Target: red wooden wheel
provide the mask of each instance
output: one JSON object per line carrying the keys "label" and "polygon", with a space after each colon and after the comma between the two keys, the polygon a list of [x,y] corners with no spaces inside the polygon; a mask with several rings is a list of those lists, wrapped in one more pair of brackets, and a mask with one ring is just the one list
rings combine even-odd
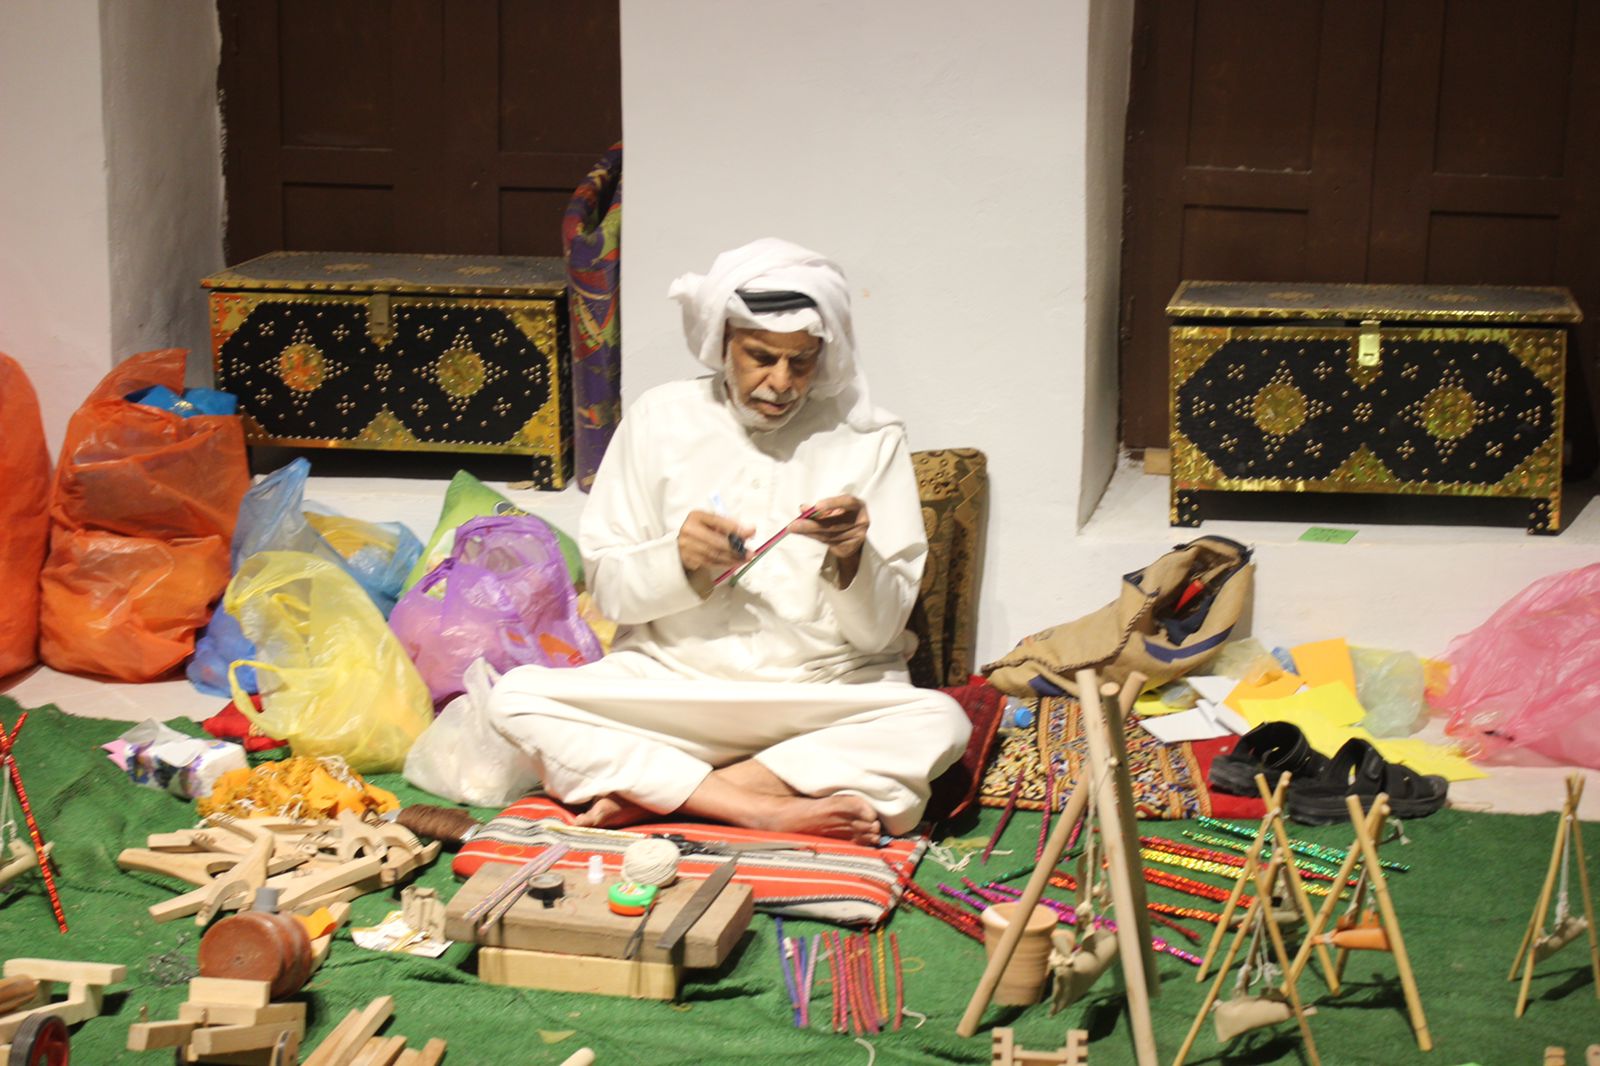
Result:
{"label": "red wooden wheel", "polygon": [[70,1036],[66,1025],[57,1015],[34,1015],[26,1020],[16,1031],[8,1058],[8,1066],[66,1066],[70,1061]]}

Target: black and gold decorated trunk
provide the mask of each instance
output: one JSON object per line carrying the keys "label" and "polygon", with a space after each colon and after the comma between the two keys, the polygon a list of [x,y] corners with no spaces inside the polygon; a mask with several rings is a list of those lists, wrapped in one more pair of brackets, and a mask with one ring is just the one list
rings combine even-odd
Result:
{"label": "black and gold decorated trunk", "polygon": [[560,258],[281,252],[260,257],[206,278],[217,387],[237,395],[249,443],[285,446],[516,454],[530,456],[536,485],[560,489],[572,473],[569,364],[564,264]]}
{"label": "black and gold decorated trunk", "polygon": [[1310,491],[1526,498],[1531,532],[1558,532],[1560,525],[1561,461],[1567,329],[1582,317],[1565,288],[1183,282],[1170,302],[1171,524],[1199,526],[1202,492]]}

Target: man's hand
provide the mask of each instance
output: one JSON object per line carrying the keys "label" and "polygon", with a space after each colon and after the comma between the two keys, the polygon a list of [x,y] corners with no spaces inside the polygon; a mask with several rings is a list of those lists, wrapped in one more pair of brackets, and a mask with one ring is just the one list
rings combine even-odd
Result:
{"label": "man's hand", "polygon": [[701,570],[714,569],[718,572],[745,561],[748,556],[748,550],[735,550],[731,537],[738,537],[741,542],[755,534],[754,527],[742,526],[733,518],[697,510],[689,513],[680,529],[677,540],[680,557],[685,572],[692,575]]}
{"label": "man's hand", "polygon": [[845,495],[824,499],[816,503],[814,513],[808,518],[798,519],[790,524],[789,530],[793,533],[809,537],[826,545],[829,553],[843,563],[857,563],[869,525],[869,516],[865,502],[854,496]]}

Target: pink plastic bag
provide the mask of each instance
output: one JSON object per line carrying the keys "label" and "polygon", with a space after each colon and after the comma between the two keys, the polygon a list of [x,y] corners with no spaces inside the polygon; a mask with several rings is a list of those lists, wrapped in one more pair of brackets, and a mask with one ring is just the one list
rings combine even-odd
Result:
{"label": "pink plastic bag", "polygon": [[480,655],[499,673],[527,663],[562,668],[600,659],[602,652],[593,632],[578,614],[576,595],[555,535],[537,517],[508,515],[476,518],[458,527],[451,555],[402,597],[390,617],[390,625],[417,666],[437,705],[466,690],[463,675]]}
{"label": "pink plastic bag", "polygon": [[1540,579],[1510,600],[1478,628],[1453,640],[1442,657],[1452,666],[1449,685],[1434,706],[1451,712],[1446,730],[1474,754],[1492,754],[1513,747],[1525,748],[1563,763],[1600,768],[1600,563]]}

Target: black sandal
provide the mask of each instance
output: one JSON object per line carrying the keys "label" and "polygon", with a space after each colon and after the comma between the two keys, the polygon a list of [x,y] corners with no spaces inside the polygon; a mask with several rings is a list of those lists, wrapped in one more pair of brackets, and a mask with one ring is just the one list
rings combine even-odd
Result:
{"label": "black sandal", "polygon": [[1313,749],[1298,726],[1286,721],[1269,721],[1257,726],[1241,738],[1231,752],[1216,757],[1210,767],[1208,778],[1210,785],[1218,791],[1238,795],[1257,795],[1254,779],[1257,774],[1265,774],[1270,787],[1275,787],[1280,774],[1287,771],[1296,778],[1302,775],[1315,776],[1323,772],[1327,765],[1328,759]]}
{"label": "black sandal", "polygon": [[1320,775],[1291,780],[1287,795],[1287,813],[1296,822],[1311,825],[1323,825],[1346,821],[1350,817],[1344,798],[1355,794],[1360,800],[1363,811],[1368,810],[1378,793],[1387,793],[1390,810],[1399,819],[1422,817],[1442,809],[1447,799],[1448,781],[1441,776],[1420,774],[1404,765],[1388,763],[1371,743],[1361,738],[1352,738],[1343,745]]}

